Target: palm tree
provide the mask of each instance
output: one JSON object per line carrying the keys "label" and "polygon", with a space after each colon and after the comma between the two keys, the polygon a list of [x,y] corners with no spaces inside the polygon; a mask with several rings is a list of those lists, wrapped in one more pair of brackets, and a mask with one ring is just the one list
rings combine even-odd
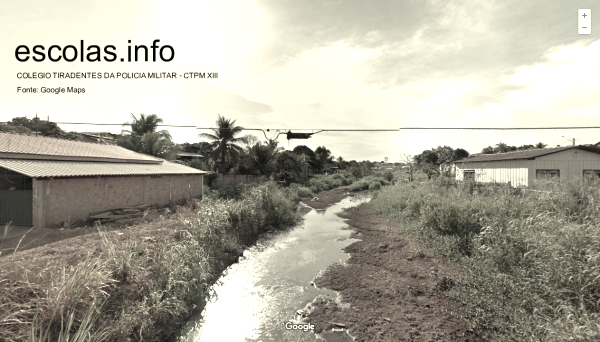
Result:
{"label": "palm tree", "polygon": [[[134,115],[132,113],[133,122],[126,122],[123,126],[131,126],[131,130],[122,130],[132,135],[144,136],[144,134],[157,132],[158,125],[164,122],[162,118],[159,118],[156,114],[152,114],[147,116],[142,113],[139,119]],[[172,139],[170,134],[167,130],[163,130],[158,132],[161,136],[170,140]]]}
{"label": "palm tree", "polygon": [[217,160],[220,156],[221,162],[221,172],[224,173],[225,169],[225,160],[227,156],[230,161],[238,159],[239,155],[244,149],[238,143],[245,143],[245,137],[235,138],[242,132],[243,127],[239,126],[235,126],[236,120],[226,119],[219,114],[216,122],[217,128],[212,129],[213,133],[204,133],[197,135],[200,138],[210,139],[212,148],[211,157]]}
{"label": "palm tree", "polygon": [[262,144],[258,142],[249,149],[249,155],[252,164],[255,169],[259,171],[261,175],[267,175],[271,173],[275,170],[276,166],[276,161],[279,154],[279,148],[270,144]]}

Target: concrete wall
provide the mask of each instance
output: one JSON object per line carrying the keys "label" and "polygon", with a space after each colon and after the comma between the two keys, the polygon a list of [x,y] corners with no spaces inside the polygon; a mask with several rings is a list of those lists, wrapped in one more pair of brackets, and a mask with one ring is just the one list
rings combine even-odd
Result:
{"label": "concrete wall", "polygon": [[164,175],[162,176],[146,176],[88,177],[37,179],[33,179],[33,225],[39,227],[59,225],[67,220],[74,221],[87,218],[90,212],[144,204],[155,205],[165,205],[173,201],[202,196],[203,175]]}

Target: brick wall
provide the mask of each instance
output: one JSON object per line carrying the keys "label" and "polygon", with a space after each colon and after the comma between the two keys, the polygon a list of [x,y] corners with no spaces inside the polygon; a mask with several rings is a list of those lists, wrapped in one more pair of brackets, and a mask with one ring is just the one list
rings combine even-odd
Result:
{"label": "brick wall", "polygon": [[59,225],[68,219],[72,222],[81,219],[87,218],[90,212],[144,204],[157,205],[165,205],[192,197],[202,197],[203,175],[164,175],[160,176],[101,177],[87,177],[44,179],[33,179],[33,225],[40,227]]}

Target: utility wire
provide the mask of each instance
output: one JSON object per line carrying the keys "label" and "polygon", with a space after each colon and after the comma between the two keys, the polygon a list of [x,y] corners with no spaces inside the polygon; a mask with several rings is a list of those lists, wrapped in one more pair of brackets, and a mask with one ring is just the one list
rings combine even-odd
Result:
{"label": "utility wire", "polygon": [[585,127],[584,126],[580,127],[508,127],[504,128],[498,127],[462,127],[458,128],[454,127],[403,127],[399,130],[411,130],[409,129],[416,130],[540,130],[563,129],[600,129],[600,127],[596,126],[589,126]]}
{"label": "utility wire", "polygon": [[[362,132],[385,131],[414,130],[538,130],[569,129],[600,129],[600,126],[579,126],[575,127],[401,127],[397,129],[334,129],[312,128],[268,128],[264,129],[256,128],[242,128],[242,130],[271,131],[287,131],[291,130],[298,131],[312,131],[316,130],[334,132]],[[192,128],[203,130],[227,130],[227,128],[207,127],[199,127],[191,125],[187,125],[143,124],[135,124],[141,126],[169,127]],[[109,124],[107,123],[90,123],[68,122],[53,122],[59,124],[86,125],[122,126],[128,126],[132,123]],[[10,122],[1,122],[6,124],[10,124]]]}

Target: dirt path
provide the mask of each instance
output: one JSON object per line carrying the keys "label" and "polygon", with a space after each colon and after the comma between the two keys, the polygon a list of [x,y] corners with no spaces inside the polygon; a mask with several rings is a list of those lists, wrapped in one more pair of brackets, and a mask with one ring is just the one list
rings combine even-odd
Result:
{"label": "dirt path", "polygon": [[346,209],[340,216],[348,219],[347,222],[355,232],[352,236],[363,241],[355,242],[344,250],[352,254],[346,265],[335,265],[327,269],[323,276],[316,280],[316,285],[340,292],[343,304],[339,305],[329,298],[317,298],[311,306],[309,315],[306,320],[314,324],[317,332],[334,328],[332,322],[342,324],[359,341],[481,341],[456,314],[462,305],[446,298],[444,294],[453,284],[452,278],[459,273],[447,262],[430,257],[426,248],[413,239],[394,232],[390,229],[394,224],[386,221],[375,215],[367,203],[358,207]]}

